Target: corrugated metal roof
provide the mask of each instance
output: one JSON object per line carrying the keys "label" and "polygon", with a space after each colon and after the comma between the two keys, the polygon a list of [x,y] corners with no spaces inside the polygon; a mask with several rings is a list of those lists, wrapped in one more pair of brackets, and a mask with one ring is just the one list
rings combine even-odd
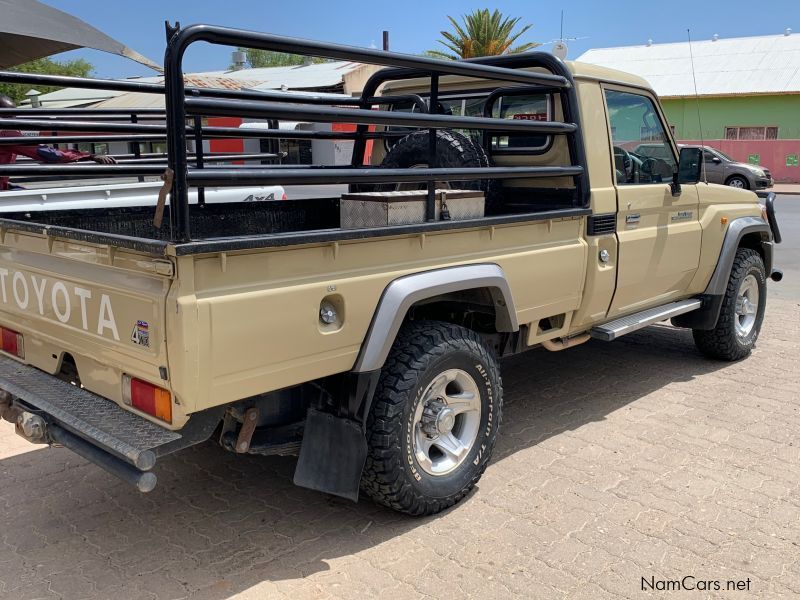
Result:
{"label": "corrugated metal roof", "polygon": [[264,82],[256,78],[244,78],[236,77],[234,72],[223,75],[207,73],[188,74],[184,76],[184,82],[186,87],[212,88],[223,89],[237,90]]}
{"label": "corrugated metal roof", "polygon": [[[800,35],[780,35],[696,41],[692,42],[698,94],[710,96],[793,93],[800,93]],[[593,49],[580,56],[578,61],[599,65],[632,73],[644,77],[661,97],[693,96],[695,92],[688,42]]]}
{"label": "corrugated metal roof", "polygon": [[[263,83],[248,86],[249,89],[262,90],[280,89],[284,86],[289,89],[309,89],[333,87],[342,84],[345,75],[363,66],[361,63],[338,61],[333,62],[287,67],[252,69],[247,70],[247,77],[262,79]],[[245,71],[238,71],[237,73],[245,73]],[[226,76],[231,76],[230,72]]]}
{"label": "corrugated metal roof", "polygon": [[151,108],[165,108],[165,103],[164,96],[160,94],[151,94],[139,92],[126,92],[91,105],[91,108],[104,108],[108,109],[117,108],[130,108],[134,109]]}
{"label": "corrugated metal roof", "polygon": [[[65,108],[86,106],[123,93],[119,91],[98,90],[78,88],[65,88],[49,93],[40,95],[39,98],[42,108]],[[31,103],[30,99],[26,99],[20,105],[21,108],[31,108]]]}
{"label": "corrugated metal roof", "polygon": [[[160,94],[85,89],[81,88],[65,88],[40,96],[40,101],[44,108],[55,108],[89,106],[93,108],[159,108],[165,105],[164,96]],[[251,78],[238,78],[229,74],[222,75],[218,74],[200,73],[184,75],[184,80],[187,87],[215,88],[239,90],[262,82],[262,80]],[[146,77],[133,80],[138,82],[151,83],[163,83],[163,77]]]}
{"label": "corrugated metal roof", "polygon": [[[345,75],[364,66],[360,63],[339,61],[316,64],[252,69],[244,69],[236,71],[217,71],[188,74],[184,76],[186,87],[198,87],[232,89],[269,90],[280,89],[284,86],[290,89],[309,89],[335,87],[341,84]],[[163,96],[133,92],[129,93],[75,88],[65,88],[39,97],[44,107],[63,107],[91,105],[96,108],[131,108],[160,107],[164,106]],[[162,83],[164,77],[147,77],[132,79],[134,81]]]}

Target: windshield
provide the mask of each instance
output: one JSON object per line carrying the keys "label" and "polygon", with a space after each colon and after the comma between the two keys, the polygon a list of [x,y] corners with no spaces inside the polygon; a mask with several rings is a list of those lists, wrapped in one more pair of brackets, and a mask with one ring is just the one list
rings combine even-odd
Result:
{"label": "windshield", "polygon": [[711,152],[716,154],[721,157],[729,161],[736,162],[734,159],[727,155],[723,152],[715,148],[708,148],[712,151]]}

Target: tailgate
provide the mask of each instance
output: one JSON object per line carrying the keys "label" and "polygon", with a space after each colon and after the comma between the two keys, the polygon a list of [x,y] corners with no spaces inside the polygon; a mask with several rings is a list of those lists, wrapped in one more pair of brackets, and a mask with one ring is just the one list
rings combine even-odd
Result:
{"label": "tailgate", "polygon": [[[80,384],[88,390],[122,405],[122,377],[123,373],[169,389],[165,328],[165,304],[172,278],[172,264],[163,258],[105,245],[54,239],[36,233],[6,232],[0,243],[0,325],[22,335],[24,347],[22,362]],[[173,421],[172,427],[182,425]]]}

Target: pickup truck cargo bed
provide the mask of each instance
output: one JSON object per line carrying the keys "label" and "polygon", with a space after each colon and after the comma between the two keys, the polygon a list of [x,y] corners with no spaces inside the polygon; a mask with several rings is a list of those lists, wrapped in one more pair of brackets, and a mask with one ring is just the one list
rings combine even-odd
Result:
{"label": "pickup truck cargo bed", "polygon": [[[241,202],[220,204],[192,205],[190,209],[191,226],[199,239],[269,234],[335,228],[339,225],[339,200],[334,198],[316,198],[310,199],[258,202]],[[168,241],[171,235],[167,210],[161,229],[153,227],[154,207],[131,207],[125,208],[54,210],[31,213],[21,212],[0,214],[3,219],[123,236]]]}

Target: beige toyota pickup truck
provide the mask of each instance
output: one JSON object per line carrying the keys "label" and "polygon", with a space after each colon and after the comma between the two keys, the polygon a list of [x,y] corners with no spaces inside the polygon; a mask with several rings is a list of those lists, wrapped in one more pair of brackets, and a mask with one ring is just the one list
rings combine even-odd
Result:
{"label": "beige toyota pickup truck", "polygon": [[[692,329],[699,354],[727,361],[747,358],[757,340],[766,308],[767,280],[782,277],[773,266],[773,244],[780,241],[772,194],[762,208],[753,192],[703,183],[698,149],[677,149],[655,93],[638,77],[537,53],[452,62],[204,25],[168,29],[165,85],[71,79],[69,85],[166,94],[165,125],[128,124],[69,116],[58,130],[165,137],[169,145],[168,165],[12,165],[0,167],[0,177],[111,177],[163,175],[164,183],[155,206],[6,213],[0,220],[0,412],[31,443],[61,444],[146,492],[155,487],[158,458],[208,439],[237,454],[297,454],[296,484],[356,500],[360,492],[389,507],[414,515],[432,514],[458,502],[477,483],[490,459],[502,420],[503,394],[499,358],[538,347],[561,352],[593,338],[609,341],[661,320]],[[353,99],[185,88],[181,62],[186,47],[201,41],[382,65]],[[353,141],[350,167],[279,164],[210,166],[198,158],[201,139],[234,135],[206,120],[210,116],[355,125],[326,131],[247,130],[253,137]],[[345,193],[302,200],[208,204],[187,201],[198,188],[273,185],[350,185]],[[60,78],[0,73],[0,81],[53,84]],[[14,116],[17,129],[37,129],[35,111]],[[634,151],[643,144],[664,146],[657,159]]]}

